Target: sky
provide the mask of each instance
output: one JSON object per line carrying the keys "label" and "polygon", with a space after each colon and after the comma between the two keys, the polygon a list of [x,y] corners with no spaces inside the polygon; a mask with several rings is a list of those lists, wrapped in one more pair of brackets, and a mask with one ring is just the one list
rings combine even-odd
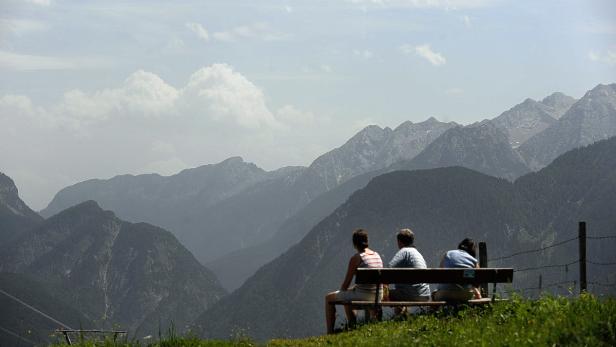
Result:
{"label": "sky", "polygon": [[290,165],[309,165],[316,157],[344,143],[361,128],[371,124],[393,128],[405,121],[420,122],[430,117],[465,124],[494,117],[527,98],[540,99],[558,90],[577,98],[599,83],[616,83],[616,1],[427,0],[191,1],[124,1],[0,0],[0,170],[14,179],[22,197],[33,209],[43,209],[59,189],[90,178],[109,178],[119,174],[158,173],[168,175],[192,167],[219,162],[235,155],[268,170]]}

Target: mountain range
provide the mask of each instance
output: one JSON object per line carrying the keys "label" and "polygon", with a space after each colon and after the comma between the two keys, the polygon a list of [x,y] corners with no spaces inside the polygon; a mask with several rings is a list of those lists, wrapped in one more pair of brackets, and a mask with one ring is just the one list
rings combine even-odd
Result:
{"label": "mountain range", "polygon": [[444,132],[456,124],[439,122],[432,118],[420,123],[405,122],[395,129],[370,126],[359,132],[342,146],[319,157],[308,167],[289,167],[267,172],[239,158],[230,158],[220,163],[186,170],[176,175],[165,177],[157,175],[118,176],[108,180],[89,180],[66,188],[60,191],[41,214],[47,216],[86,200],[95,200],[104,208],[112,210],[122,218],[132,221],[143,221],[161,226],[173,232],[202,263],[208,263],[228,253],[259,244],[271,237],[285,220],[293,215],[317,196],[359,174],[379,169],[403,159],[411,158]]}

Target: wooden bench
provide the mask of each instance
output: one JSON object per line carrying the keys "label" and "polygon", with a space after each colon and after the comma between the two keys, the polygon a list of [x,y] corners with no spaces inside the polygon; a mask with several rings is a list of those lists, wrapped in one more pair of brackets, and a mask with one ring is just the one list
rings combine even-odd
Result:
{"label": "wooden bench", "polygon": [[382,307],[437,307],[460,304],[462,302],[442,301],[380,301],[380,284],[410,284],[425,283],[434,284],[438,283],[461,284],[471,284],[477,287],[486,283],[492,283],[494,287],[492,298],[473,299],[463,303],[471,306],[486,304],[495,301],[496,284],[501,283],[511,283],[513,279],[513,268],[489,268],[467,269],[462,268],[450,269],[437,268],[431,269],[399,268],[385,268],[381,269],[358,269],[355,278],[355,284],[374,284],[378,286],[374,301],[334,301],[334,305],[350,305],[355,308],[374,309],[377,315],[377,319],[382,319]]}

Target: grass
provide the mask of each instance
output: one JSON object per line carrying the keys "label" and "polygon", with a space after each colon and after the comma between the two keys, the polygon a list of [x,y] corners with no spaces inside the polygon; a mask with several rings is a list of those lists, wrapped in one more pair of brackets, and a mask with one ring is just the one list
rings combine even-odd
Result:
{"label": "grass", "polygon": [[[591,295],[583,295],[578,298],[554,297],[547,296],[535,301],[515,297],[510,301],[483,308],[470,308],[453,312],[442,312],[412,316],[405,320],[393,321],[364,325],[355,330],[329,336],[322,336],[304,339],[282,339],[272,340],[262,345],[278,347],[287,346],[430,346],[616,346],[616,298],[598,298]],[[250,346],[261,345],[246,339],[231,341],[200,340],[194,337],[183,337],[169,336],[159,341],[141,345],[136,341],[117,344],[109,342],[82,342],[79,346],[162,346]]]}

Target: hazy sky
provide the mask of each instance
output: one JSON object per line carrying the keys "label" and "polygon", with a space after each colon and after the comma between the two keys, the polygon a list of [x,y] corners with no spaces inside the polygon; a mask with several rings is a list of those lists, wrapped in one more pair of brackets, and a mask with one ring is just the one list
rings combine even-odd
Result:
{"label": "hazy sky", "polygon": [[540,99],[557,90],[578,98],[598,83],[616,83],[616,1],[361,0],[299,1],[124,1],[0,0],[0,169],[15,180],[25,201],[36,209],[43,208],[60,188],[90,178],[108,178],[121,173],[174,173],[182,169],[220,161],[230,156],[239,156],[268,170],[288,165],[307,165],[321,153],[340,145],[366,124],[394,127],[407,119],[417,123],[433,115],[440,120],[467,123],[494,117],[528,97]]}

